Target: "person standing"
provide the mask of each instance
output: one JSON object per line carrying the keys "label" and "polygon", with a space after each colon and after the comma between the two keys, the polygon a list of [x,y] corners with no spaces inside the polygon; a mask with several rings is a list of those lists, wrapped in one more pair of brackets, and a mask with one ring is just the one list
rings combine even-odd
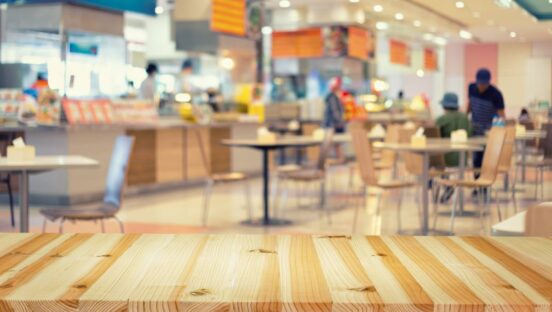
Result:
{"label": "person standing", "polygon": [[341,79],[342,78],[336,77],[331,80],[329,85],[330,93],[326,96],[325,101],[325,109],[323,127],[326,128],[333,128],[336,133],[345,133],[344,107],[341,98],[341,88],[342,84]]}
{"label": "person standing", "polygon": [[[468,92],[468,99],[469,97],[467,112],[469,115],[471,112],[471,117],[474,136],[484,136],[488,130],[492,127],[494,118],[497,117],[505,119],[505,105],[503,95],[495,86],[491,84],[491,73],[487,68],[482,68],[477,71],[475,82],[469,85]],[[475,152],[473,162],[475,168],[481,168],[483,157],[483,152]]]}
{"label": "person standing", "polygon": [[157,85],[156,76],[158,72],[158,68],[155,63],[148,64],[146,69],[147,77],[142,83],[140,87],[140,97],[143,99],[154,100],[157,92]]}

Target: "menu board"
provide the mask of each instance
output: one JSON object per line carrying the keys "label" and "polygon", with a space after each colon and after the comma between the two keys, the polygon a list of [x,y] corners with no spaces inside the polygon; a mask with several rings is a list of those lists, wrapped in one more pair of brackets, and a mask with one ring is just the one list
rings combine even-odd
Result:
{"label": "menu board", "polygon": [[424,69],[427,70],[434,71],[438,70],[438,55],[436,51],[434,49],[430,48],[425,48],[424,51]]}
{"label": "menu board", "polygon": [[212,0],[211,7],[211,19],[210,23],[212,31],[217,32],[240,36],[246,36],[247,32],[247,24],[246,20],[247,8],[247,4],[246,0]]}
{"label": "menu board", "polygon": [[322,36],[321,28],[314,28],[312,29],[307,29],[298,31],[282,32],[273,32],[272,41],[272,58],[298,58],[319,57],[323,56],[324,46]]}
{"label": "menu board", "polygon": [[157,121],[159,115],[157,109],[156,105],[151,101],[137,100],[131,100],[119,99],[111,102],[111,108],[113,112],[113,118],[117,123],[130,124],[137,124],[151,123]]}
{"label": "menu board", "polygon": [[0,118],[8,120],[17,120],[20,103],[30,100],[30,97],[22,93],[22,91],[18,89],[2,89],[0,92]]}
{"label": "menu board", "polygon": [[374,44],[374,39],[372,35],[369,30],[357,27],[349,27],[348,30],[349,34],[348,51],[349,56],[363,60],[368,60],[374,58],[374,53],[375,49]]}
{"label": "menu board", "polygon": [[84,100],[64,99],[62,104],[68,123],[73,124],[108,124],[113,122],[113,115],[110,101],[106,99],[92,100]]}
{"label": "menu board", "polygon": [[404,42],[394,39],[389,40],[390,50],[390,62],[393,64],[409,66],[411,63],[410,47]]}

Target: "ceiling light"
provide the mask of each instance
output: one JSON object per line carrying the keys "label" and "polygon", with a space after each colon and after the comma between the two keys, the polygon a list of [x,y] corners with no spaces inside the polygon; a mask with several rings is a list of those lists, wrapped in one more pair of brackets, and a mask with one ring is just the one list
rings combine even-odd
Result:
{"label": "ceiling light", "polygon": [[374,5],[373,10],[374,12],[378,12],[378,13],[383,11],[383,7],[381,5],[377,4],[378,5]]}
{"label": "ceiling light", "polygon": [[280,0],[279,3],[279,7],[284,8],[288,8],[292,5],[291,4],[289,0]]}
{"label": "ceiling light", "polygon": [[227,70],[231,70],[234,68],[235,64],[235,63],[233,59],[228,57],[225,57],[221,59],[220,64],[221,67]]}
{"label": "ceiling light", "polygon": [[516,38],[517,37],[517,33],[512,31],[513,32],[509,32],[511,33],[509,34],[511,38]]}
{"label": "ceiling light", "polygon": [[158,16],[159,15],[164,13],[164,8],[161,6],[156,6],[155,8],[155,12]]}
{"label": "ceiling light", "polygon": [[424,70],[420,69],[419,68],[416,72],[416,75],[421,78],[425,76],[425,74]]}
{"label": "ceiling light", "polygon": [[389,28],[389,24],[385,22],[377,22],[375,26],[376,26],[376,29],[381,30],[387,30]]}
{"label": "ceiling light", "polygon": [[433,40],[434,36],[434,35],[430,33],[426,33],[423,35],[423,39],[427,41],[429,41]]}
{"label": "ceiling light", "polygon": [[460,9],[465,7],[465,5],[463,1],[457,1],[455,4],[456,8]]}
{"label": "ceiling light", "polygon": [[404,14],[399,12],[400,13],[396,13],[395,15],[395,19],[400,21],[403,20],[404,20]]}
{"label": "ceiling light", "polygon": [[447,40],[445,38],[441,37],[435,37],[433,41],[436,44],[441,45],[443,46],[447,44]]}
{"label": "ceiling light", "polygon": [[419,20],[415,20],[413,23],[414,26],[417,27],[421,27],[421,22]]}
{"label": "ceiling light", "polygon": [[357,3],[360,1],[358,0],[348,0],[352,3]]}
{"label": "ceiling light", "polygon": [[464,39],[469,40],[473,38],[473,35],[468,31],[464,30],[460,30],[459,33],[460,38]]}

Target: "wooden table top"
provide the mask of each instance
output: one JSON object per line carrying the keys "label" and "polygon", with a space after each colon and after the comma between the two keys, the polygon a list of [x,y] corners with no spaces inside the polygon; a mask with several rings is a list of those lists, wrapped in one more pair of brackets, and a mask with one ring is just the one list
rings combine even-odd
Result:
{"label": "wooden table top", "polygon": [[402,152],[425,153],[434,154],[438,154],[452,152],[472,152],[481,151],[484,149],[480,146],[466,143],[453,143],[449,140],[442,140],[438,142],[435,142],[429,139],[426,144],[422,146],[414,145],[407,143],[392,143],[378,142],[374,143],[374,147],[378,149],[384,149]]}
{"label": "wooden table top", "polygon": [[39,171],[69,168],[81,168],[99,166],[97,161],[86,157],[75,155],[69,155],[67,156],[36,156],[34,160],[25,161],[9,160],[5,157],[0,158],[0,171]]}
{"label": "wooden table top", "polygon": [[93,234],[0,234],[0,310],[33,311],[323,311],[381,311],[386,310],[445,311],[550,311],[552,298],[552,238],[412,237],[197,235]]}

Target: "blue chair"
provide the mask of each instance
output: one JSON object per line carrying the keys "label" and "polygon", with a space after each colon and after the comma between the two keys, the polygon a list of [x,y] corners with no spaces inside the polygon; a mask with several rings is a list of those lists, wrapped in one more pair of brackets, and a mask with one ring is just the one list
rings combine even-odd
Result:
{"label": "blue chair", "polygon": [[99,207],[93,208],[84,208],[80,207],[43,209],[39,212],[45,217],[43,225],[44,232],[48,221],[54,222],[60,219],[59,232],[63,232],[63,225],[66,220],[73,221],[101,221],[102,232],[105,232],[105,228],[104,219],[115,219],[119,224],[121,232],[124,232],[124,226],[122,222],[116,215],[122,207],[123,195],[126,183],[128,170],[128,166],[135,138],[127,136],[119,136],[116,141],[112,155],[107,178],[103,202]]}

